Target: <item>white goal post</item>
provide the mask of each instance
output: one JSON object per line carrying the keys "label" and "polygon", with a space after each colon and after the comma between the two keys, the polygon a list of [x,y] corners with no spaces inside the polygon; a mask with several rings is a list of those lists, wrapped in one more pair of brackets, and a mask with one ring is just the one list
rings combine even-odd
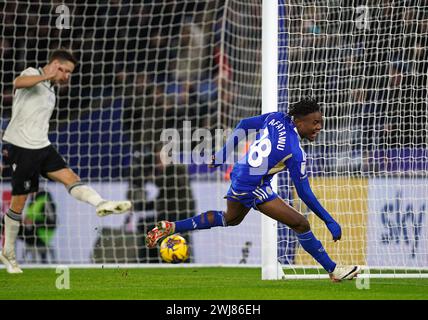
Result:
{"label": "white goal post", "polygon": [[[278,58],[278,2],[264,0],[262,3],[262,113],[274,112],[278,110],[278,96],[277,92],[278,88],[277,82]],[[262,280],[269,280],[278,279],[283,277],[282,269],[278,261],[277,233],[278,225],[277,221],[267,216],[262,215],[261,220],[261,239],[262,243],[261,247],[262,267]],[[273,190],[277,190],[278,178],[275,176],[272,180],[272,186]]]}

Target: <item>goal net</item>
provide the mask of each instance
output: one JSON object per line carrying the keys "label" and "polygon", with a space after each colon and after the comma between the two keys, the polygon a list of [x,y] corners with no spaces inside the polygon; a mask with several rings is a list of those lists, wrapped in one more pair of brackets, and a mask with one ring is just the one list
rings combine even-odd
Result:
{"label": "goal net", "polygon": [[[160,220],[180,220],[208,210],[225,210],[224,196],[228,188],[230,165],[209,171],[204,160],[210,159],[211,149],[205,150],[205,155],[198,155],[196,147],[204,138],[197,138],[200,133],[212,146],[216,141],[219,148],[228,132],[240,119],[261,113],[261,1],[216,0],[210,1],[175,0],[169,1],[93,1],[35,2],[11,0],[0,4],[1,104],[2,131],[6,127],[12,111],[13,81],[26,67],[44,67],[52,50],[59,48],[71,49],[79,61],[69,85],[57,88],[57,105],[50,124],[50,140],[74,171],[105,198],[114,200],[129,199],[135,204],[131,214],[98,218],[93,208],[70,197],[63,186],[41,179],[40,194],[31,196],[24,211],[25,216],[17,245],[17,259],[20,264],[47,263],[86,264],[161,263],[158,248],[149,250],[144,246],[144,235]],[[259,215],[253,212],[243,224],[233,231],[218,230],[183,235],[189,241],[191,256],[188,262],[202,264],[260,264]],[[168,130],[179,140],[173,164],[162,162],[162,133]],[[11,196],[10,168],[3,167],[1,188],[3,213],[9,208]]]}
{"label": "goal net", "polygon": [[[209,210],[224,210],[231,165],[209,170],[205,164],[211,154],[206,146],[220,147],[228,133],[242,118],[261,114],[262,107],[262,0],[89,1],[37,2],[11,0],[0,4],[1,122],[3,131],[11,115],[13,80],[24,68],[44,66],[51,51],[60,47],[72,49],[79,61],[70,83],[57,89],[57,106],[50,125],[50,139],[81,179],[95,188],[105,198],[115,200],[130,199],[135,205],[131,214],[98,218],[93,207],[73,200],[61,185],[41,180],[40,190],[46,192],[31,196],[24,211],[25,218],[17,245],[20,264],[52,263],[104,265],[124,263],[141,265],[162,264],[158,250],[144,247],[144,235],[160,220],[179,220]],[[342,226],[342,240],[334,244],[326,226],[300,203],[286,174],[278,177],[278,193],[309,218],[312,229],[333,259],[341,264],[360,264],[368,272],[382,276],[424,276],[428,267],[427,182],[427,46],[428,16],[423,1],[320,1],[278,0],[278,14],[270,18],[277,23],[277,110],[286,112],[289,105],[307,96],[316,97],[324,109],[325,127],[315,143],[305,145],[312,188],[320,201]],[[263,247],[278,248],[269,258],[289,277],[325,277],[325,273],[299,245],[293,231],[280,224],[274,226],[274,239],[262,243],[260,214],[252,210],[239,226],[198,231],[183,235],[189,242],[192,264],[261,266]],[[7,211],[11,199],[10,168],[2,167],[2,212]],[[175,140],[172,163],[164,162],[163,145]]]}
{"label": "goal net", "polygon": [[[305,145],[312,187],[319,200],[342,226],[342,240],[334,243],[326,226],[298,200],[285,175],[280,178],[279,189],[290,196],[294,205],[309,219],[314,234],[321,240],[332,259],[341,264],[357,264],[365,266],[363,273],[386,277],[427,276],[428,263],[427,186],[427,83],[428,58],[426,49],[428,12],[421,1],[290,1],[279,1],[279,51],[284,57],[279,63],[279,110],[286,110],[287,106],[308,95],[317,98],[324,110],[325,127],[315,143]],[[278,260],[286,266],[285,273],[295,276],[300,274],[316,276],[326,273],[318,269],[316,263],[299,245],[293,231],[281,225],[278,230]]]}

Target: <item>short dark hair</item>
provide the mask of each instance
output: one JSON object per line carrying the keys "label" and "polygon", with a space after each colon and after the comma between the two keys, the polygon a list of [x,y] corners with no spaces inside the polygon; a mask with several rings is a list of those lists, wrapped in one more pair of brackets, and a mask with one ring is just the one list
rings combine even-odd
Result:
{"label": "short dark hair", "polygon": [[52,52],[49,58],[49,63],[56,59],[63,61],[69,61],[73,63],[75,65],[77,65],[77,61],[76,59],[71,52],[65,49],[59,49]]}
{"label": "short dark hair", "polygon": [[296,118],[302,117],[315,112],[321,112],[321,108],[316,99],[315,99],[311,97],[308,97],[290,106],[289,109],[288,114]]}

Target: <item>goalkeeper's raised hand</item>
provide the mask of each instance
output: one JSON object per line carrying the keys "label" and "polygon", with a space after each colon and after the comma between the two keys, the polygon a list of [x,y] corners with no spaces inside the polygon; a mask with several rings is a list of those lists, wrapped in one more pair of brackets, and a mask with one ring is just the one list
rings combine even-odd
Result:
{"label": "goalkeeper's raised hand", "polygon": [[341,239],[342,232],[341,229],[340,225],[334,220],[330,220],[332,221],[326,222],[327,229],[328,228],[332,235],[333,239],[335,242]]}

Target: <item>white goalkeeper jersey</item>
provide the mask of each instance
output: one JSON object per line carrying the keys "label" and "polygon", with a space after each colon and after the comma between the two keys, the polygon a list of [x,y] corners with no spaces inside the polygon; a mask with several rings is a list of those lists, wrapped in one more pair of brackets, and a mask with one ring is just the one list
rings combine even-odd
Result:
{"label": "white goalkeeper jersey", "polygon": [[[53,85],[48,80],[40,82],[33,87],[17,89],[15,91],[12,108],[12,116],[3,136],[3,140],[19,147],[30,149],[41,149],[51,144],[48,138],[49,122],[56,103],[56,96]],[[43,68],[27,68],[21,74],[21,76],[38,75],[43,75]]]}

